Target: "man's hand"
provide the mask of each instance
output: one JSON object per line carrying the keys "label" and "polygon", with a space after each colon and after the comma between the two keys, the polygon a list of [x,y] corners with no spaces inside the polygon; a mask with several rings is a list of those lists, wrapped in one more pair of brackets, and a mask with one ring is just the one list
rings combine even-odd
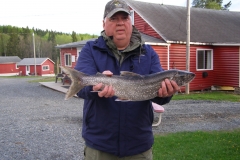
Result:
{"label": "man's hand", "polygon": [[[94,86],[93,87],[93,91],[99,91],[98,93],[99,97],[103,97],[108,98],[113,97],[115,93],[112,86],[106,86],[101,83],[98,84]],[[105,71],[102,73],[108,76],[111,77],[113,74],[111,71]]]}
{"label": "man's hand", "polygon": [[159,97],[169,97],[173,95],[175,93],[180,90],[180,88],[176,83],[175,81],[170,81],[169,79],[165,79],[164,82],[163,80],[161,86],[163,86],[159,89],[158,94]]}

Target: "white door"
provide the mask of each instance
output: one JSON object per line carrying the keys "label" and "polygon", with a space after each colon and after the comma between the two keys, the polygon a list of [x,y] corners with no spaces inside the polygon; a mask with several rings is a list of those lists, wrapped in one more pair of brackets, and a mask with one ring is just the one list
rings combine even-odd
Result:
{"label": "white door", "polygon": [[26,67],[26,75],[29,75],[30,71],[30,66],[28,64]]}

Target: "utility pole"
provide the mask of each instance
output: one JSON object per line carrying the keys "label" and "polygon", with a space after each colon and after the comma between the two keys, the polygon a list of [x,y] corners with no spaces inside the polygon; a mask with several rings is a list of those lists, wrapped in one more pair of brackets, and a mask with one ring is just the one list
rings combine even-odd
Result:
{"label": "utility pole", "polygon": [[35,77],[37,75],[36,70],[36,60],[35,47],[35,42],[34,31],[33,34],[33,43],[34,57],[34,71]]}
{"label": "utility pole", "polygon": [[[186,50],[186,70],[189,71],[190,71],[190,0],[187,0],[187,35]],[[186,94],[189,94],[189,82],[186,86],[185,91]]]}

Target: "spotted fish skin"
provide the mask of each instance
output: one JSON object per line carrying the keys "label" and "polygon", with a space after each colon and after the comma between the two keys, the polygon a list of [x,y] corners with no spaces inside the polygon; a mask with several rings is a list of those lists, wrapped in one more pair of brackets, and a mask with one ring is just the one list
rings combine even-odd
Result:
{"label": "spotted fish skin", "polygon": [[125,71],[121,71],[121,75],[114,75],[110,77],[100,73],[98,73],[95,75],[88,75],[71,68],[61,66],[61,69],[67,74],[68,74],[72,81],[71,85],[65,97],[66,100],[73,96],[80,91],[83,87],[88,86],[93,86],[99,83],[103,83],[105,85],[110,85],[112,86],[118,101],[142,101],[152,99],[156,97],[159,89],[161,86],[161,82],[166,79],[173,80],[179,85],[177,86],[183,86],[192,81],[195,77],[194,73],[181,70],[174,69],[156,73],[147,75],[141,75],[131,72]]}

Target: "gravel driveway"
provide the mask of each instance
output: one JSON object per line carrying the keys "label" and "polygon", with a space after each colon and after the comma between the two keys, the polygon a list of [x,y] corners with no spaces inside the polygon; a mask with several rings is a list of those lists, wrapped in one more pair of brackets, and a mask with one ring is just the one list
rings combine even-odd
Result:
{"label": "gravel driveway", "polygon": [[[64,160],[68,159],[75,160],[83,160],[83,149],[84,143],[81,137],[82,113],[82,108],[83,100],[76,98],[72,98],[66,102],[64,99],[64,94],[59,92],[42,86],[38,83],[28,83],[29,78],[0,78],[0,153],[0,160],[34,160],[38,159],[43,160],[53,160],[51,159]],[[228,130],[240,128],[240,103],[203,101],[172,101],[168,104],[164,106],[165,110],[160,126],[153,128],[154,133],[161,133],[183,131],[208,130]]]}

